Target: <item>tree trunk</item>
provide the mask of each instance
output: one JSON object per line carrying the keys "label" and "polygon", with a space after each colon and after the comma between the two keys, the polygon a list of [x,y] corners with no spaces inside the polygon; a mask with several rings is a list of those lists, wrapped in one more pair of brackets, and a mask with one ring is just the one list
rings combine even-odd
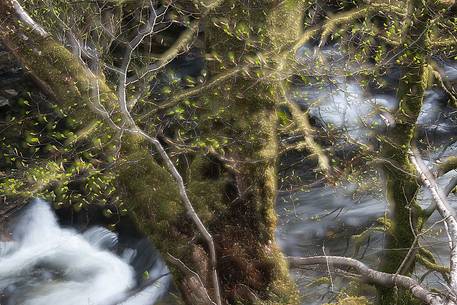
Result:
{"label": "tree trunk", "polygon": [[[408,153],[415,136],[416,122],[422,106],[426,85],[427,44],[429,23],[429,17],[425,1],[417,0],[412,0],[409,5],[408,18],[402,41],[405,48],[400,56],[402,73],[398,87],[397,96],[400,104],[395,116],[396,124],[387,134],[383,142],[382,155],[386,160],[383,166],[383,171],[386,182],[386,196],[390,209],[390,218],[387,229],[385,250],[381,262],[381,271],[388,273],[410,274],[414,268],[415,260],[415,250],[411,253],[410,257],[406,257],[410,247],[413,247],[415,233],[421,228],[421,209],[416,202],[416,196],[419,186],[416,179],[416,172],[409,159]],[[387,288],[378,288],[378,303],[383,305],[398,304],[411,304],[414,302],[406,291],[397,293],[395,289]]]}

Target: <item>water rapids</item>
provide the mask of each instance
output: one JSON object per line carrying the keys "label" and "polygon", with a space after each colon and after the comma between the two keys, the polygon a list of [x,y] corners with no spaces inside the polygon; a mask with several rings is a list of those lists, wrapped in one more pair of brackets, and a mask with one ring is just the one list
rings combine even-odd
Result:
{"label": "water rapids", "polygon": [[159,278],[156,282],[139,290],[138,276],[131,264],[138,252],[134,249],[126,249],[118,256],[110,250],[116,246],[118,239],[116,234],[101,227],[93,227],[81,233],[73,229],[60,227],[53,212],[47,203],[41,200],[34,200],[12,225],[10,237],[5,241],[0,239],[0,304],[9,305],[114,305],[152,305],[168,290],[169,276],[160,276],[169,272],[162,261],[158,259],[149,271],[150,279]]}

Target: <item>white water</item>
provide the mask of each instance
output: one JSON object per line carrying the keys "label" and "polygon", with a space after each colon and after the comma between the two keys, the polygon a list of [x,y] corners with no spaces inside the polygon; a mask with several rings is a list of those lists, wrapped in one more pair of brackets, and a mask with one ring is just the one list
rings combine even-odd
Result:
{"label": "white water", "polygon": [[[152,285],[130,297],[129,290],[136,286],[135,273],[129,262],[134,258],[135,252],[130,249],[124,251],[124,260],[108,250],[117,244],[117,234],[100,227],[94,227],[81,234],[74,230],[59,227],[55,216],[47,203],[36,199],[19,218],[12,229],[11,241],[0,241],[0,295],[7,295],[7,305],[112,305],[116,304],[129,305],[151,305],[168,290],[169,276],[162,277]],[[151,276],[155,277],[168,272],[163,263],[159,261],[150,272]]]}
{"label": "white water", "polygon": [[[309,111],[309,115],[317,120],[326,127],[343,132],[342,142],[349,140],[352,142],[365,143],[388,127],[392,127],[395,123],[393,115],[398,106],[398,101],[393,91],[382,94],[373,93],[360,85],[360,80],[353,76],[359,71],[365,69],[373,69],[371,65],[360,66],[350,65],[344,55],[335,47],[331,47],[318,51],[319,57],[311,46],[303,46],[297,54],[297,60],[305,67],[303,71],[304,75],[322,76],[327,81],[311,82],[304,86],[295,88],[291,93],[292,98],[301,106]],[[418,119],[418,124],[426,130],[444,134],[456,134],[455,121],[449,117],[453,109],[446,107],[446,94],[439,88],[427,90],[423,106]],[[453,81],[457,79],[457,64],[442,62],[443,78],[448,81]],[[330,68],[326,65],[315,65],[321,59],[327,63],[331,63]]]}

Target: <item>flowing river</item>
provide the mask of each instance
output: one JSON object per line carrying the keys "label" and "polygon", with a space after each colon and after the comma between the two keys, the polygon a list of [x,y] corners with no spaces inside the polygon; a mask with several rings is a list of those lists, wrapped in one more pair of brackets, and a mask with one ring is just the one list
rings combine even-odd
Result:
{"label": "flowing river", "polygon": [[[142,242],[137,243],[130,248],[125,245],[120,245],[116,234],[101,227],[93,227],[82,232],[59,226],[57,219],[49,204],[40,200],[34,200],[18,217],[10,229],[10,234],[0,242],[0,304],[7,305],[81,305],[85,304],[104,305],[151,305],[167,292],[170,281],[167,268],[153,250]],[[143,257],[157,257],[153,262]]]}

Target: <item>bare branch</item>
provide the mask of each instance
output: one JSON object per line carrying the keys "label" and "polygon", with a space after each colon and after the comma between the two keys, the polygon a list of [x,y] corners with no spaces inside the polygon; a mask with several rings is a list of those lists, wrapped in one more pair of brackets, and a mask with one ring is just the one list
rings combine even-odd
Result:
{"label": "bare branch", "polygon": [[410,151],[410,158],[419,174],[423,184],[431,191],[433,199],[436,203],[436,207],[439,212],[445,221],[446,229],[448,232],[449,243],[451,251],[450,256],[450,284],[453,291],[457,291],[457,227],[456,212],[449,204],[443,191],[438,185],[436,181],[436,178],[430,171],[424,163],[417,148],[413,147]]}
{"label": "bare branch", "polygon": [[128,110],[127,100],[126,96],[127,80],[127,75],[132,57],[132,54],[145,38],[153,33],[158,16],[155,9],[151,3],[148,21],[147,22],[143,29],[140,29],[137,34],[128,44],[125,51],[122,63],[120,76],[118,82],[118,97],[122,112],[130,124],[134,124],[133,119],[130,114]]}
{"label": "bare branch", "polygon": [[[186,264],[179,259],[168,253],[168,260],[170,261],[185,274],[189,277],[189,281],[194,281],[198,283],[198,286],[204,288],[202,289],[198,289],[199,294],[201,299],[203,299],[198,302],[203,304],[208,303],[215,305],[216,305],[211,299],[206,290],[200,276],[195,272],[189,268]],[[195,286],[191,288],[195,289]]]}
{"label": "bare branch", "polygon": [[157,138],[151,137],[135,125],[133,127],[134,128],[127,131],[140,135],[154,146],[159,153],[178,185],[179,193],[187,211],[187,215],[190,217],[205,240],[209,248],[210,253],[210,265],[212,273],[212,283],[214,288],[216,301],[217,305],[222,305],[221,299],[218,275],[216,268],[217,263],[215,247],[213,239],[194,209],[193,206],[188,197],[184,182],[181,176],[165,150]]}
{"label": "bare branch", "polygon": [[410,291],[417,298],[427,304],[434,305],[443,305],[447,303],[439,296],[434,294],[423,287],[416,281],[409,277],[402,275],[395,275],[374,270],[357,260],[351,258],[336,256],[315,256],[311,257],[287,257],[287,259],[291,268],[297,268],[297,269],[312,265],[322,265],[331,264],[341,268],[351,268],[361,275],[362,279],[366,282],[385,287],[393,287],[398,286]]}
{"label": "bare branch", "polygon": [[454,45],[454,48],[457,44],[457,38],[455,37],[450,37],[448,38],[443,38],[433,39],[430,43],[433,48],[452,48]]}
{"label": "bare branch", "polygon": [[165,109],[176,106],[182,101],[190,97],[195,96],[204,91],[212,88],[224,81],[229,79],[242,71],[248,67],[235,67],[217,75],[212,79],[205,83],[196,87],[178,92],[171,97],[164,103],[159,105],[154,109],[142,115],[140,118],[143,118],[152,114],[160,110]]}
{"label": "bare branch", "polygon": [[208,0],[203,1],[199,0],[195,0],[194,3],[198,5],[199,4],[200,4],[205,8],[205,12],[209,11],[210,10],[214,9],[220,5],[223,1],[224,0],[212,0],[206,1]]}
{"label": "bare branch", "polygon": [[[457,176],[456,176],[452,178],[445,187],[443,191],[446,196],[448,196],[457,185]],[[432,200],[432,202],[429,207],[426,208],[423,213],[425,217],[430,217],[436,209],[436,201],[434,200]]]}
{"label": "bare branch", "polygon": [[150,73],[156,72],[169,63],[174,59],[181,53],[189,49],[193,39],[198,33],[200,26],[200,20],[213,10],[222,4],[223,0],[215,0],[208,3],[201,1],[197,1],[205,8],[201,14],[200,18],[192,21],[189,26],[178,38],[169,49],[162,54],[157,59],[154,63],[149,65],[142,71],[140,75],[133,76],[127,80],[127,85],[134,83],[143,78]]}
{"label": "bare branch", "polygon": [[294,53],[307,42],[309,41],[309,39],[317,34],[322,30],[320,42],[318,47],[322,47],[326,43],[328,36],[332,34],[340,25],[349,23],[354,20],[367,15],[369,13],[375,11],[381,11],[385,13],[392,13],[403,16],[405,13],[405,9],[394,5],[383,3],[372,3],[366,6],[337,14],[331,17],[325,22],[322,25],[311,28],[302,33],[300,39],[296,41],[290,51]]}
{"label": "bare branch", "polygon": [[39,35],[44,38],[49,36],[49,35],[40,25],[35,22],[16,0],[12,0],[11,2],[15,10],[17,15],[20,19],[23,22],[33,30],[31,31],[33,31]]}
{"label": "bare branch", "polygon": [[[179,173],[159,141],[143,132],[133,120],[128,110],[125,94],[125,77],[121,77],[123,89],[118,91],[119,97],[115,95],[105,82],[95,75],[60,44],[56,42],[49,36],[43,38],[39,31],[29,31],[30,26],[24,26],[18,19],[18,14],[13,8],[13,3],[18,3],[14,0],[0,1],[0,10],[2,14],[11,14],[12,19],[7,19],[6,26],[10,27],[8,31],[0,31],[0,38],[7,43],[9,47],[25,66],[30,68],[40,82],[49,87],[50,92],[55,92],[55,96],[65,105],[85,107],[92,107],[92,111],[80,111],[78,118],[92,122],[96,114],[101,115],[109,124],[113,122],[110,116],[114,116],[119,108],[126,127],[112,126],[116,132],[128,132],[142,137],[144,141],[154,145],[178,185],[180,195],[189,216],[196,225],[208,245],[214,292],[217,305],[222,305],[218,277],[216,269],[216,256],[214,243],[211,236],[196,213],[187,195],[183,180]],[[148,31],[140,31],[138,39],[133,40],[123,64],[124,72],[128,69],[131,54],[130,50],[135,49],[141,41],[143,36],[147,35]],[[60,67],[66,67],[64,74]],[[103,105],[110,107],[109,111],[105,109]],[[95,101],[92,95],[98,95]],[[56,79],[56,75],[64,75]],[[29,50],[32,45],[34,50]]]}
{"label": "bare branch", "polygon": [[[132,53],[138,46],[145,37],[153,33],[155,22],[157,15],[151,3],[151,11],[149,20],[144,30],[140,31],[136,37],[129,43],[125,52],[121,69],[122,71],[118,81],[118,97],[121,113],[127,128],[125,130],[133,134],[139,135],[145,140],[154,146],[159,153],[166,166],[175,180],[178,186],[180,196],[185,206],[188,215],[192,220],[208,245],[210,257],[212,277],[212,282],[215,293],[216,305],[222,305],[221,299],[218,276],[216,268],[216,253],[213,239],[194,209],[187,194],[183,179],[159,140],[155,137],[149,135],[137,126],[128,108],[128,104],[126,95],[127,79],[127,73],[131,59]],[[174,58],[179,50],[177,48],[167,54],[165,60]],[[195,23],[196,31],[199,24]]]}
{"label": "bare branch", "polygon": [[185,30],[168,50],[159,56],[155,63],[149,65],[142,71],[140,75],[133,76],[127,79],[126,85],[129,85],[136,82],[145,77],[150,73],[156,72],[165,66],[178,56],[182,52],[188,50],[190,46],[193,39],[198,31],[200,24],[200,20],[193,20],[188,29]]}
{"label": "bare branch", "polygon": [[429,65],[429,67],[432,71],[433,75],[442,89],[449,95],[451,102],[454,107],[457,107],[457,93],[448,82],[445,81],[445,78],[441,71],[437,67],[436,65]]}

